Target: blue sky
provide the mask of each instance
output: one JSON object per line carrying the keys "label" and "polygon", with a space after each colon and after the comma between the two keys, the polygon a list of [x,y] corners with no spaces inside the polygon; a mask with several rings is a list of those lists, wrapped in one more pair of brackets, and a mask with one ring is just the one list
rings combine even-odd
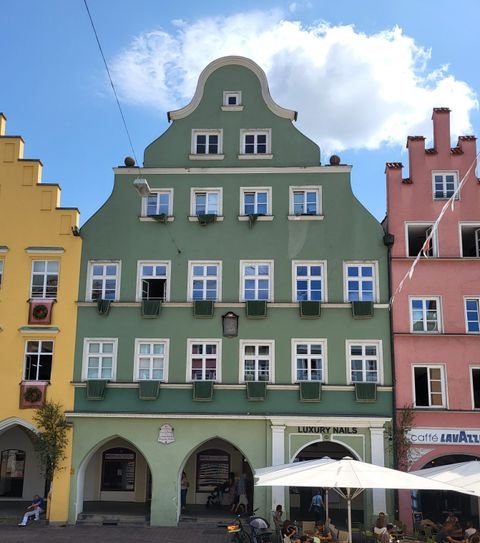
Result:
{"label": "blue sky", "polygon": [[[403,161],[408,176],[405,142],[407,135],[423,135],[431,139],[431,112],[433,107],[451,107],[452,145],[461,134],[480,135],[478,47],[478,26],[480,7],[478,0],[336,0],[260,1],[244,0],[240,3],[223,1],[87,0],[116,86],[139,163],[143,162],[143,149],[167,128],[166,112],[189,103],[199,72],[213,59],[230,53],[250,57],[266,71],[272,95],[281,106],[299,111],[298,127],[321,146],[323,164],[333,152],[353,166],[352,185],[356,196],[380,221],[385,214],[385,161]],[[109,196],[113,182],[112,168],[123,163],[124,157],[132,153],[82,0],[18,0],[2,3],[0,43],[2,62],[0,73],[0,109],[7,117],[7,134],[25,138],[25,158],[39,158],[44,165],[43,181],[62,185],[62,206],[79,207],[83,224]]]}

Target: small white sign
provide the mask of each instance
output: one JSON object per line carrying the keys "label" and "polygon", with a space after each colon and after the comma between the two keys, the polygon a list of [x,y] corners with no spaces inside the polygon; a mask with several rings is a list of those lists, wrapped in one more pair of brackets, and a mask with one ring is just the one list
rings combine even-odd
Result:
{"label": "small white sign", "polygon": [[161,426],[159,433],[158,442],[165,444],[169,444],[175,442],[174,432],[174,428],[169,424],[165,424]]}
{"label": "small white sign", "polygon": [[414,428],[406,434],[414,446],[431,445],[456,445],[460,444],[465,445],[471,445],[476,446],[480,445],[480,429],[459,428]]}

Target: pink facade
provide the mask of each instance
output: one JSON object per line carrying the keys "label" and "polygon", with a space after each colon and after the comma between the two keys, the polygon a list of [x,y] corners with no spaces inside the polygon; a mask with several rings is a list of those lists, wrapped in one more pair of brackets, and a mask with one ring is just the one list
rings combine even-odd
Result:
{"label": "pink facade", "polygon": [[[415,415],[410,470],[420,469],[435,460],[439,464],[467,459],[457,455],[480,456],[480,184],[476,174],[476,139],[471,136],[460,137],[456,147],[451,147],[449,109],[439,108],[433,111],[433,148],[425,149],[425,137],[409,137],[407,143],[409,162],[409,178],[404,178],[401,163],[388,163],[386,168],[387,188],[387,219],[385,225],[387,232],[395,236],[391,252],[391,274],[393,335],[397,410],[412,404]],[[465,521],[478,515],[478,504],[456,493],[452,496],[438,497],[436,520],[443,520],[443,509],[456,508]],[[400,518],[408,524],[412,524],[410,492],[400,494]],[[427,516],[433,516],[432,499],[421,493],[418,508]],[[448,202],[461,183],[461,189],[453,201]],[[448,207],[440,221],[435,224],[447,202]],[[411,270],[418,254],[420,258]]]}

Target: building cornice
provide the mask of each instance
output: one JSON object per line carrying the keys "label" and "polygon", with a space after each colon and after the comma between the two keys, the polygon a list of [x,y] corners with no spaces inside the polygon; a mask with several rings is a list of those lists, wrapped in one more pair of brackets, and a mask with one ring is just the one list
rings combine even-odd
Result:
{"label": "building cornice", "polygon": [[187,168],[161,168],[157,167],[151,168],[133,168],[119,167],[113,168],[113,172],[117,175],[127,175],[144,176],[161,174],[166,175],[190,175],[237,174],[286,174],[309,173],[350,173],[352,169],[351,165],[332,166],[312,166],[300,167],[296,166],[284,167],[235,167],[201,168],[197,167]]}

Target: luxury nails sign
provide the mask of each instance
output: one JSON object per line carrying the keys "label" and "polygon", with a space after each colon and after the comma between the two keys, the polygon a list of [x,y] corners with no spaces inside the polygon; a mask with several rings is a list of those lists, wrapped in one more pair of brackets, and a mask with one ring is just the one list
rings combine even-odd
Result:
{"label": "luxury nails sign", "polygon": [[313,434],[358,434],[358,429],[354,427],[330,427],[308,426],[298,426],[298,433]]}
{"label": "luxury nails sign", "polygon": [[429,428],[415,428],[408,432],[407,435],[413,445],[454,445],[458,444],[467,445],[480,445],[480,430],[476,429],[465,429],[437,428],[433,429]]}

